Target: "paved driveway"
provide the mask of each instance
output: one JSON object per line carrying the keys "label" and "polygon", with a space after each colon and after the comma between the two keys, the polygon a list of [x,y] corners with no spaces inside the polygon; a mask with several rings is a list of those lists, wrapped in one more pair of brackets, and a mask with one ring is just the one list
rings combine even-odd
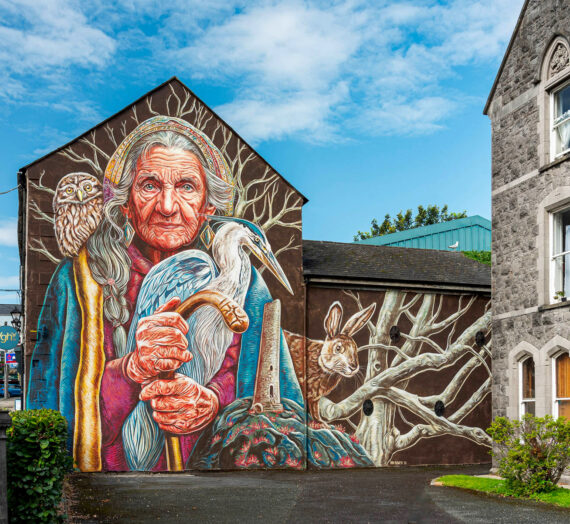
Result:
{"label": "paved driveway", "polygon": [[131,523],[162,522],[172,523],[193,521],[206,523],[245,522],[283,523],[288,522],[350,522],[439,523],[443,522],[492,523],[570,523],[570,511],[553,508],[536,503],[505,500],[450,488],[430,486],[430,480],[444,474],[485,474],[489,466],[469,467],[384,469],[376,470],[321,471],[302,473],[280,472],[249,472],[155,475],[121,474],[74,474],[68,489],[68,512],[71,522],[127,522]]}

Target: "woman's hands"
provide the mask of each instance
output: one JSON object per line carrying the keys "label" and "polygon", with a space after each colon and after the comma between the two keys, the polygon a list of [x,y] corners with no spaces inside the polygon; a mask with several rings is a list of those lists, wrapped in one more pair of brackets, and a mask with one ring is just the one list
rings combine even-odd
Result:
{"label": "woman's hands", "polygon": [[169,433],[180,434],[190,433],[204,428],[217,414],[219,407],[219,400],[213,391],[196,383],[193,379],[177,373],[174,379],[164,380],[155,380],[143,388],[140,395],[141,400],[150,402],[153,412],[153,417],[161,429]]}
{"label": "woman's hands", "polygon": [[158,308],[155,313],[139,321],[136,332],[136,349],[131,355],[126,367],[127,375],[136,382],[143,384],[156,377],[163,371],[175,371],[184,363],[192,360],[192,354],[187,350],[188,342],[185,336],[188,331],[188,325],[178,313],[172,311],[180,304],[180,299],[175,297]]}
{"label": "woman's hands", "polygon": [[150,402],[153,412],[153,417],[162,430],[176,434],[186,434],[202,429],[216,416],[219,408],[219,402],[215,393],[186,376],[177,373],[172,379],[158,379],[159,374],[166,371],[175,371],[184,363],[192,360],[192,354],[187,350],[188,342],[185,335],[188,331],[188,325],[180,315],[172,311],[180,304],[180,298],[173,298],[156,310],[154,314],[139,321],[136,332],[136,350],[132,353],[126,366],[127,376],[144,386],[140,395],[141,400]]}

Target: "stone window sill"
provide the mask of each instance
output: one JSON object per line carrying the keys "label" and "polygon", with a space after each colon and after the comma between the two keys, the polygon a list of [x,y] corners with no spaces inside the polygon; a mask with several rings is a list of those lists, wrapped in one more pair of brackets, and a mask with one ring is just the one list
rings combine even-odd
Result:
{"label": "stone window sill", "polygon": [[544,311],[555,309],[565,308],[570,307],[570,300],[565,301],[567,302],[558,302],[558,303],[539,306],[538,309],[539,312]]}
{"label": "stone window sill", "polygon": [[549,169],[565,162],[570,159],[570,152],[569,152],[549,163],[539,168],[539,173],[540,173]]}

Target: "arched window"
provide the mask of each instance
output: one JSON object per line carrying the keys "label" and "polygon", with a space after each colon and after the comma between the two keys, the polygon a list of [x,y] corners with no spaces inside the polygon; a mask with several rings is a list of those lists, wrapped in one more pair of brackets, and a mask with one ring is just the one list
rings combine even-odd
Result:
{"label": "arched window", "polygon": [[554,388],[553,396],[554,398],[553,415],[556,417],[564,417],[570,421],[570,355],[567,353],[563,353],[553,359],[553,372],[554,378],[553,382]]}
{"label": "arched window", "polygon": [[525,413],[535,414],[535,366],[533,358],[530,356],[519,362],[519,388],[520,392],[519,396],[520,400],[520,414],[521,418]]}
{"label": "arched window", "polygon": [[541,164],[546,164],[555,160],[560,156],[570,153],[570,47],[566,39],[559,36],[551,43],[543,59],[541,74],[541,86],[540,91],[542,120],[541,131]]}

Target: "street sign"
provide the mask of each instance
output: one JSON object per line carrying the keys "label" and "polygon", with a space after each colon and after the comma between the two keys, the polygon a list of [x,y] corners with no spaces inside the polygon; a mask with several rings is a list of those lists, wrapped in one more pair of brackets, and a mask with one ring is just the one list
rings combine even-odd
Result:
{"label": "street sign", "polygon": [[11,352],[13,353],[6,353],[6,360],[8,364],[16,363],[16,357],[15,353]]}
{"label": "street sign", "polygon": [[12,350],[18,345],[19,341],[19,336],[18,331],[14,328],[10,326],[0,326],[0,350]]}

